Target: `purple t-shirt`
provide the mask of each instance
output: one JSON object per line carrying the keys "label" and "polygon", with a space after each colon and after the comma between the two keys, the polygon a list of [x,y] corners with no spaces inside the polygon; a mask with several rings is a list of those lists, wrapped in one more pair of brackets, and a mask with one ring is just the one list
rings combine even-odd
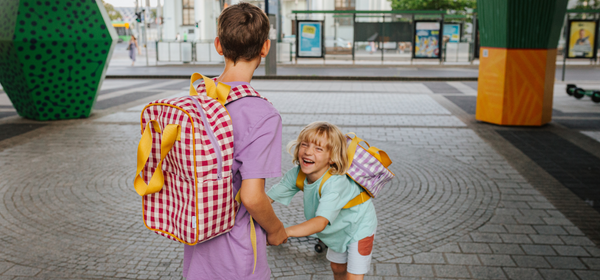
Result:
{"label": "purple t-shirt", "polygon": [[[282,123],[279,113],[271,104],[262,98],[254,97],[246,97],[225,105],[232,119],[234,140],[234,160],[232,168],[234,194],[238,193],[243,179],[281,177],[281,145]],[[250,239],[250,216],[243,204],[236,216],[235,224],[231,231],[208,241],[193,246],[185,245],[184,253],[183,276],[189,280],[204,279],[269,279],[271,272],[267,263],[266,244],[266,232],[255,222],[257,237],[257,260],[256,269],[253,275],[254,257]],[[248,83],[238,82],[226,83],[233,87]]]}

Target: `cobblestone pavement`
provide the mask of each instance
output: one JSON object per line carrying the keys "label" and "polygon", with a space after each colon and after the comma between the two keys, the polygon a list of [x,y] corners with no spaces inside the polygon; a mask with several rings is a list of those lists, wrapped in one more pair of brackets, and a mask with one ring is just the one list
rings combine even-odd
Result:
{"label": "cobblestone pavement", "polygon": [[[587,226],[586,219],[597,219],[600,215],[497,133],[498,129],[519,131],[524,128],[505,128],[479,123],[452,96],[472,97],[476,84],[460,83],[435,84],[384,82],[264,81],[253,81],[254,86],[280,110],[284,123],[283,136],[284,144],[295,138],[303,125],[316,120],[326,120],[338,124],[346,132],[353,131],[389,154],[394,162],[390,168],[397,176],[375,201],[379,221],[372,266],[367,279],[600,279],[600,249],[594,242],[598,228]],[[42,127],[14,116],[0,119],[0,130],[9,127],[22,129],[0,139],[0,279],[181,279],[183,246],[146,230],[141,219],[141,202],[132,185],[136,149],[139,138],[139,111],[147,102],[158,98],[184,94],[185,81],[106,80],[101,96],[103,104],[89,119],[51,122]],[[325,255],[314,252],[315,239],[310,238],[291,238],[287,244],[267,249],[273,279],[333,279]],[[599,129],[589,129],[581,132],[558,124],[552,124],[538,130],[551,131],[596,157],[600,157]],[[296,196],[289,207],[274,203],[275,211],[286,225],[304,221],[301,197]],[[600,109],[592,104],[557,102],[554,107],[559,112],[575,114],[583,112],[594,120]],[[282,173],[291,168],[291,157],[284,152]],[[266,184],[271,187],[278,179],[268,179]]]}

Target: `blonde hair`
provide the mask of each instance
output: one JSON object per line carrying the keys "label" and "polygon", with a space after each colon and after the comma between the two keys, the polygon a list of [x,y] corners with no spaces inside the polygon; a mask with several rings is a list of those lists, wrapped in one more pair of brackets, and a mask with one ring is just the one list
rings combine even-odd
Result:
{"label": "blonde hair", "polygon": [[[300,143],[304,142],[313,143],[322,147],[325,147],[330,153],[330,160],[333,162],[330,166],[330,173],[333,175],[342,175],[346,173],[349,166],[347,151],[346,137],[337,126],[327,122],[314,122],[304,127],[295,141],[291,141],[287,146],[288,152],[292,155],[294,164],[298,165],[300,164],[298,155],[300,147]],[[320,143],[325,139],[326,143]]]}

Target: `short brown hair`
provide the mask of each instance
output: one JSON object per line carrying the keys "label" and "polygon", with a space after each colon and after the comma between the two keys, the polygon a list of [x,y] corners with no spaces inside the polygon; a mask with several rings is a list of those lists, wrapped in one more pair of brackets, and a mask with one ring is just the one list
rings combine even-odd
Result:
{"label": "short brown hair", "polygon": [[[301,143],[304,142],[313,143],[319,146],[324,147],[330,152],[330,160],[334,163],[330,165],[330,173],[333,175],[342,175],[346,173],[349,167],[349,162],[347,154],[347,150],[346,137],[337,126],[327,122],[313,122],[302,129],[296,140],[289,143],[287,147],[290,154],[292,155],[294,164],[298,165],[300,164],[298,155]],[[324,141],[327,143],[320,143]]]}
{"label": "short brown hair", "polygon": [[268,38],[270,27],[269,21],[267,16],[261,9],[254,5],[248,3],[240,2],[239,4],[233,5],[223,10],[218,19],[218,28],[217,32],[223,51],[223,55],[235,63],[240,59],[248,61],[253,59],[259,56],[263,45]]}

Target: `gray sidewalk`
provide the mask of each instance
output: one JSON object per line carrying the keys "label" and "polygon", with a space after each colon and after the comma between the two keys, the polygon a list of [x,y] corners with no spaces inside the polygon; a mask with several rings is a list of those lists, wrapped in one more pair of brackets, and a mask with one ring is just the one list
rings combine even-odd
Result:
{"label": "gray sidewalk", "polygon": [[[254,80],[252,85],[272,102],[283,116],[283,144],[295,138],[303,125],[316,120],[330,121],[340,126],[344,132],[355,132],[374,145],[388,152],[394,163],[390,166],[396,177],[375,202],[379,221],[371,270],[368,279],[600,279],[600,216],[594,194],[584,195],[579,191],[598,188],[600,152],[600,107],[589,100],[576,100],[564,94],[564,85],[556,84],[553,122],[541,128],[500,127],[477,122],[471,111],[478,84],[465,82],[431,83],[406,82],[302,81]],[[141,202],[132,185],[137,144],[140,136],[139,113],[145,103],[159,98],[185,95],[187,80],[144,80],[106,79],[92,116],[88,119],[38,123],[13,116],[0,118],[0,257],[0,279],[181,279],[183,246],[151,232],[144,227],[141,217]],[[287,244],[267,249],[273,279],[333,279],[325,255],[314,252],[315,239],[293,237]],[[289,207],[273,204],[277,214],[287,225],[304,221],[301,196],[296,196]],[[291,157],[284,152],[282,173],[291,168]],[[576,187],[564,178],[578,179]],[[268,179],[267,189],[278,179]],[[8,129],[21,132],[6,136]]]}
{"label": "gray sidewalk", "polygon": [[[462,78],[466,80],[475,80],[478,76],[478,62],[472,65],[468,63],[447,63],[440,65],[438,61],[426,60],[415,60],[412,65],[405,61],[401,66],[391,61],[358,61],[353,66],[352,61],[326,60],[324,65],[323,60],[308,60],[301,60],[300,65],[290,62],[279,64],[276,74],[290,77],[301,76],[305,79],[329,77],[375,77],[426,78],[438,80],[444,80],[444,78]],[[138,55],[136,65],[132,67],[124,44],[118,44],[113,53],[107,73],[108,77],[131,76],[144,76],[151,78],[188,77],[190,73],[197,72],[211,76],[215,76],[221,73],[224,66],[220,64],[184,64],[180,62],[156,62],[156,55],[153,44],[149,44],[148,54],[148,67],[146,61],[145,50],[142,51],[142,55]],[[566,75],[566,81],[596,81],[600,75],[600,65],[591,65],[585,60],[568,60]],[[265,68],[261,65],[255,72],[255,77],[261,77],[265,75]],[[556,74],[557,81],[561,80],[563,66],[557,65]]]}

